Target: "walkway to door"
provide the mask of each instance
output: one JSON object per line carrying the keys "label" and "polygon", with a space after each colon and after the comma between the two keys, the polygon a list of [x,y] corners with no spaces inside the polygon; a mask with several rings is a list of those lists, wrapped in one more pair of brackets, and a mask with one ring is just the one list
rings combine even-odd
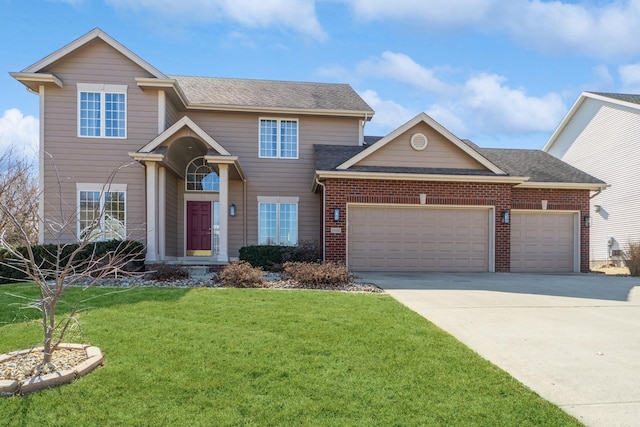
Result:
{"label": "walkway to door", "polygon": [[595,274],[546,275],[505,273],[359,273],[358,281],[377,284],[393,297],[451,334],[482,356],[503,369],[546,399],[556,404],[588,426],[636,426],[640,417],[640,301],[640,278],[606,276]]}

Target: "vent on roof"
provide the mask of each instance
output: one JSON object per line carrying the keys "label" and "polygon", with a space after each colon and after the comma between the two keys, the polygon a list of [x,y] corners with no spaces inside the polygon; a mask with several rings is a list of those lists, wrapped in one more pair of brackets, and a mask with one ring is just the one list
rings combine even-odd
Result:
{"label": "vent on roof", "polygon": [[412,135],[410,142],[411,146],[414,150],[421,151],[425,149],[427,147],[428,143],[427,137],[424,134],[420,133],[416,133]]}

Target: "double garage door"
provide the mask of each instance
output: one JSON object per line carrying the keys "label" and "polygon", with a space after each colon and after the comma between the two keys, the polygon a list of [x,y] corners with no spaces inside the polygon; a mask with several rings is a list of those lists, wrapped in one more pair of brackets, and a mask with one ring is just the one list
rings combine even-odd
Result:
{"label": "double garage door", "polygon": [[[448,208],[381,206],[350,206],[348,210],[347,251],[349,267],[355,271],[410,271],[473,272],[488,271],[492,268],[491,261],[493,239],[493,210],[485,207],[473,208]],[[511,272],[572,272],[576,263],[575,224],[575,215],[571,213],[557,213],[513,212],[511,218]]]}
{"label": "double garage door", "polygon": [[358,206],[348,208],[348,266],[355,271],[489,271],[490,237],[490,208],[468,209],[441,209],[418,207],[380,207]]}

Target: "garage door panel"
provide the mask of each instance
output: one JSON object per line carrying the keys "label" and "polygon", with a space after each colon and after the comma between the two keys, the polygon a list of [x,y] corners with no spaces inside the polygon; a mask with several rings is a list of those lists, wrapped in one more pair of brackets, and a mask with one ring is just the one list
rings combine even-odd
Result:
{"label": "garage door panel", "polygon": [[576,249],[574,231],[574,213],[559,213],[513,212],[511,226],[511,272],[574,272],[574,261]]}
{"label": "garage door panel", "polygon": [[[348,213],[348,265],[354,270],[406,270],[429,271],[489,271],[489,209],[444,209],[408,207],[350,207]],[[386,245],[380,244],[381,239]]]}

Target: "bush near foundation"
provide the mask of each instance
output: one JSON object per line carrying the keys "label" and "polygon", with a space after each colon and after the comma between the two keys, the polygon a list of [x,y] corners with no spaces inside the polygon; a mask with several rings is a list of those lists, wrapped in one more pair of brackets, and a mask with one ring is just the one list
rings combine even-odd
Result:
{"label": "bush near foundation", "polygon": [[283,266],[282,278],[286,280],[291,280],[306,288],[335,288],[353,281],[353,275],[344,264],[331,262],[325,263],[286,262]]}
{"label": "bush near foundation", "polygon": [[322,251],[318,243],[314,241],[300,241],[297,245],[293,246],[271,245],[255,245],[242,247],[239,252],[239,259],[248,262],[255,267],[259,267],[267,271],[281,271],[283,263],[288,262],[307,262],[314,263],[322,261]]}
{"label": "bush near foundation", "polygon": [[629,243],[624,253],[624,261],[632,276],[640,276],[640,242],[633,242]]}
{"label": "bush near foundation", "polygon": [[216,284],[227,287],[242,288],[262,288],[266,286],[263,276],[263,269],[256,267],[254,267],[249,263],[245,261],[233,261],[227,265],[224,269],[217,274],[213,279]]}
{"label": "bush near foundation", "polygon": [[[96,261],[102,259],[107,262],[111,254],[117,253],[127,261],[124,267],[124,271],[139,271],[144,265],[144,245],[140,242],[129,240],[122,241],[117,240],[90,243],[74,256],[74,267],[83,273],[88,261]],[[56,266],[64,266],[71,255],[79,246],[78,242],[59,245],[49,244],[32,246],[35,264],[48,275],[47,279],[53,279],[56,274]],[[1,249],[0,254],[0,283],[13,283],[26,280],[27,275],[23,270],[23,266],[16,262],[15,258],[7,249]],[[27,247],[20,247],[15,249],[24,256],[28,256]],[[95,267],[100,266],[99,262],[89,264]],[[58,254],[60,259],[59,264],[57,260]]]}

